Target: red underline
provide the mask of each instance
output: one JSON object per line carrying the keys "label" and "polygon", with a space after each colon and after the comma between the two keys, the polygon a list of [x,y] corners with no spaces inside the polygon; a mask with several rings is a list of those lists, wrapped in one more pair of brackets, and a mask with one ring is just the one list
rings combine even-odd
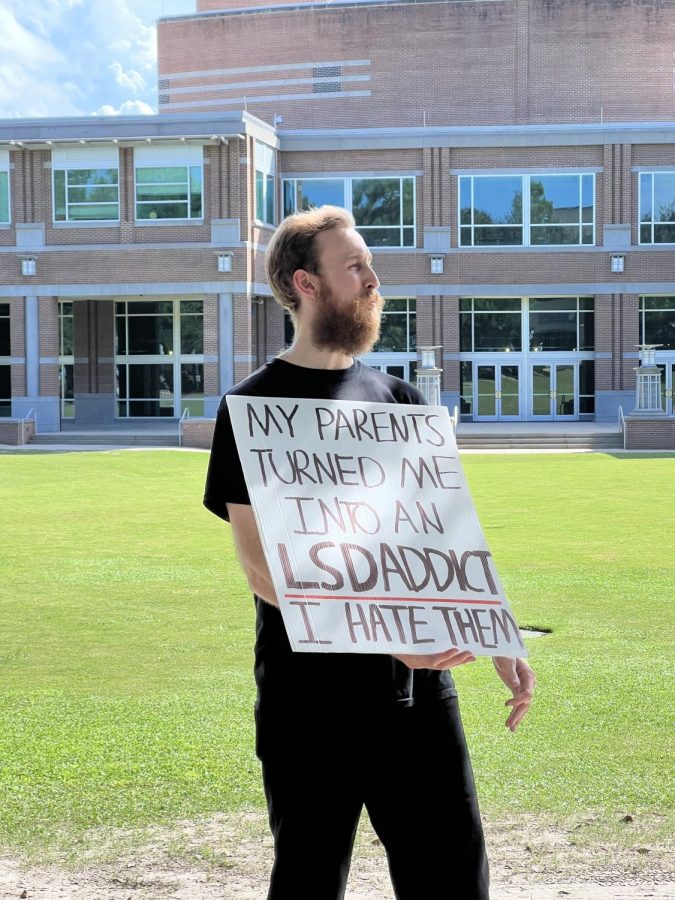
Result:
{"label": "red underline", "polygon": [[284,599],[325,600],[350,600],[366,602],[397,601],[407,602],[414,601],[420,601],[426,603],[436,602],[441,603],[471,604],[488,605],[502,605],[502,601],[496,600],[476,600],[459,599],[437,598],[403,597],[387,596],[383,597],[361,596],[329,595],[299,594],[286,594]]}

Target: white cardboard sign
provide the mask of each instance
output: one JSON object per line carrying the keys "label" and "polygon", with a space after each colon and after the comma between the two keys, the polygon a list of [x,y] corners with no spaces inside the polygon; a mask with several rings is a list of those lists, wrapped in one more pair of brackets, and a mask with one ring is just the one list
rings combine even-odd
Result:
{"label": "white cardboard sign", "polygon": [[232,396],[227,397],[235,438],[262,543],[290,642],[295,651],[431,654],[455,647],[485,656],[527,656],[526,651],[479,524],[459,458],[448,411],[443,407],[361,402]]}

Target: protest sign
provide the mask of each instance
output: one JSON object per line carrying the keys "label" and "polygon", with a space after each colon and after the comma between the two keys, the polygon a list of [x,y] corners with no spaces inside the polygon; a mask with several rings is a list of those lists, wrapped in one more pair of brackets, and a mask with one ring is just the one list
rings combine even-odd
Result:
{"label": "protest sign", "polygon": [[236,442],[264,550],[291,644],[295,651],[418,654],[435,653],[453,647],[488,656],[527,656],[480,526],[461,465],[447,408],[380,403],[232,396],[227,397]]}

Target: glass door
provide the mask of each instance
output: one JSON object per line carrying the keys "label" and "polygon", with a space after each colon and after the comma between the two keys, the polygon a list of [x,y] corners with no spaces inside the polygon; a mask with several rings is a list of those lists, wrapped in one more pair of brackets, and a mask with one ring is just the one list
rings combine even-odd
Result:
{"label": "glass door", "polygon": [[675,363],[671,362],[659,363],[658,367],[661,371],[661,401],[662,408],[666,414],[670,416],[675,415],[675,400],[674,396],[675,380]]}
{"label": "glass door", "polygon": [[532,419],[563,420],[578,420],[578,364],[541,363],[531,366],[532,380]]}
{"label": "glass door", "polygon": [[475,364],[474,366],[474,398],[475,420],[480,421],[491,421],[512,420],[520,418],[520,365],[486,364]]}

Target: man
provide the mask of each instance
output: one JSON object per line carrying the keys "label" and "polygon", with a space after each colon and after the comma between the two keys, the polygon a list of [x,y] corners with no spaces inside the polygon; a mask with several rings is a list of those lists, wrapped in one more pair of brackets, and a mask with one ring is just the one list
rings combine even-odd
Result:
{"label": "man", "polygon": [[[209,509],[231,523],[238,555],[254,594],[257,613],[255,671],[258,693],[256,708],[256,751],[261,761],[275,855],[268,900],[342,900],[357,824],[364,805],[386,851],[397,900],[488,900],[488,875],[480,817],[450,668],[475,660],[470,653],[452,648],[432,656],[294,653],[290,649],[237,454],[225,399],[218,412],[204,502]],[[329,206],[288,217],[275,232],[266,253],[267,276],[276,298],[292,317],[295,330],[293,346],[232,389],[231,393],[255,396],[355,400],[416,404],[425,403],[421,394],[408,383],[364,366],[356,357],[370,349],[378,336],[382,303],[370,253],[347,211]],[[496,670],[512,692],[507,726],[514,731],[529,707],[535,677],[524,660],[496,659]]]}

